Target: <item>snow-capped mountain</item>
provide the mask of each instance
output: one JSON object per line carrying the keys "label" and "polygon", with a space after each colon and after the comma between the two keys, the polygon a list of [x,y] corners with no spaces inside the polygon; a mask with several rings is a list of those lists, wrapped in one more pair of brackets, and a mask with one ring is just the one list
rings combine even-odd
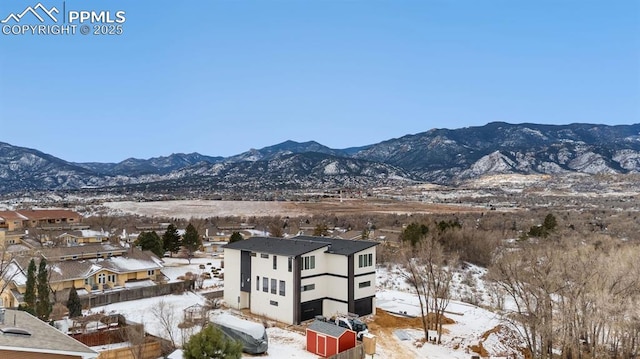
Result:
{"label": "snow-capped mountain", "polygon": [[640,124],[613,126],[585,124],[557,125],[513,124],[494,122],[484,126],[455,129],[435,129],[367,146],[344,149],[332,149],[313,141],[301,143],[289,141],[260,149],[255,149],[227,158],[205,156],[197,153],[180,154],[148,159],[128,159],[119,163],[71,163],[36,150],[0,143],[0,194],[24,190],[61,190],[88,187],[119,187],[124,186],[151,191],[158,189],[192,188],[218,190],[232,190],[358,187],[394,184],[404,184],[417,181],[451,184],[463,180],[491,174],[636,173],[640,172]]}

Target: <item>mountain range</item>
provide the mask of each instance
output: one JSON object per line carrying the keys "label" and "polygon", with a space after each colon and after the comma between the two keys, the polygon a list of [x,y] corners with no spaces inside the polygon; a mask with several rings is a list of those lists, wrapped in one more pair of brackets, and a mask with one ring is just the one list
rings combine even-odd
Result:
{"label": "mountain range", "polygon": [[214,157],[196,153],[178,154],[148,159],[130,158],[119,163],[72,163],[36,150],[0,142],[0,194],[28,191],[96,188],[116,190],[129,189],[148,191],[167,191],[184,189],[244,191],[286,189],[315,189],[343,187],[360,188],[383,185],[427,182],[452,185],[468,179],[494,174],[636,173],[640,172],[640,124],[612,126],[589,124],[549,125],[494,122],[483,126],[454,129],[436,129],[392,139],[366,146],[343,149],[332,149],[314,141],[302,142],[288,141],[260,149],[255,149],[230,157]]}

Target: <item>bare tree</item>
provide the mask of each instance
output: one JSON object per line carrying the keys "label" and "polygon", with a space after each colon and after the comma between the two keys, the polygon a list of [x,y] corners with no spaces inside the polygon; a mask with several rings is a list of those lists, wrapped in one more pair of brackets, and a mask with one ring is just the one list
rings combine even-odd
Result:
{"label": "bare tree", "polygon": [[[23,274],[27,274],[22,272],[19,268],[19,266],[14,263],[12,263],[14,258],[14,254],[6,250],[6,247],[0,242],[0,294],[4,292],[9,286],[16,276]],[[6,306],[8,306],[7,303],[0,303]]]}
{"label": "bare tree", "polygon": [[124,339],[129,342],[129,347],[131,354],[134,359],[142,359],[144,352],[144,345],[146,341],[145,331],[143,325],[128,325],[123,328]]}
{"label": "bare tree", "polygon": [[176,342],[179,320],[176,315],[174,306],[168,303],[162,298],[151,310],[152,315],[158,320],[162,328],[169,338],[173,347],[176,348]]}
{"label": "bare tree", "polygon": [[[451,271],[447,265],[456,266],[458,262],[457,255],[446,256],[440,244],[433,238],[424,238],[413,246],[408,241],[403,247],[401,252],[403,257],[402,263],[405,269],[404,275],[406,280],[415,290],[419,300],[423,327],[425,338],[429,339],[428,331],[431,327],[438,332],[438,343],[440,343],[443,329],[444,313],[450,301],[451,296],[450,291],[452,276]],[[433,323],[428,320],[430,311],[433,312]]]}

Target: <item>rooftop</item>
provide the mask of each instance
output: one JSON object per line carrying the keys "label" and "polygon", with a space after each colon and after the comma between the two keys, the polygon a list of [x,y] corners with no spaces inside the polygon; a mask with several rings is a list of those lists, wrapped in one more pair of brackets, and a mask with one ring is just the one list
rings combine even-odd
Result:
{"label": "rooftop", "polygon": [[74,246],[49,248],[41,250],[42,255],[48,260],[55,261],[66,256],[81,255],[87,253],[100,253],[104,254],[113,253],[122,253],[127,251],[127,248],[109,243],[99,243],[95,244],[89,244]]}
{"label": "rooftop", "polygon": [[19,210],[15,212],[29,219],[34,220],[54,219],[71,218],[81,218],[81,215],[71,210],[51,209],[46,210]]}
{"label": "rooftop", "polygon": [[314,320],[308,327],[308,329],[321,333],[326,334],[330,336],[335,338],[339,338],[344,332],[349,329],[341,327],[340,326],[318,320]]}
{"label": "rooftop", "polygon": [[[4,318],[4,322],[0,322],[0,350],[25,351],[32,352],[76,356],[84,358],[97,358],[98,353],[90,348],[61,332],[52,326],[23,311],[5,309]],[[10,334],[20,332],[11,329],[16,328],[31,335],[21,334]]]}
{"label": "rooftop", "polygon": [[329,253],[344,255],[350,255],[378,245],[379,243],[375,241],[365,240],[359,240],[341,239],[325,237],[309,236],[297,236],[292,238],[294,240],[301,240],[325,243],[326,244],[330,244]]}
{"label": "rooftop", "polygon": [[224,245],[224,249],[230,249],[243,250],[287,256],[297,256],[328,246],[324,243],[316,242],[305,240],[288,239],[272,237],[252,237],[245,240],[238,241]]}
{"label": "rooftop", "polygon": [[271,237],[252,237],[248,239],[227,244],[223,248],[242,250],[246,250],[277,255],[294,256],[301,255],[324,247],[328,247],[327,252],[340,255],[350,255],[375,246],[379,244],[378,242],[365,240],[349,240],[325,237],[305,236],[298,236],[290,239]]}

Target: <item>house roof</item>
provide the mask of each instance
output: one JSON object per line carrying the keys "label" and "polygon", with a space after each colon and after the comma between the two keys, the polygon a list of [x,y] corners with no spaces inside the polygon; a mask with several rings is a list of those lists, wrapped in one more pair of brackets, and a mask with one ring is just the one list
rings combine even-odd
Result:
{"label": "house roof", "polygon": [[301,240],[329,244],[328,253],[343,255],[350,255],[378,245],[380,242],[365,240],[352,240],[311,236],[298,236],[291,238],[294,240]]}
{"label": "house roof", "polygon": [[81,215],[71,210],[19,210],[15,212],[31,220],[57,219],[64,218],[80,218]]}
{"label": "house roof", "polygon": [[[4,323],[0,323],[0,350],[9,350],[66,355],[79,356],[86,358],[96,358],[98,353],[85,345],[63,333],[47,323],[40,320],[24,311],[6,309],[4,315]],[[12,328],[16,328],[24,330],[32,335],[26,335],[6,334]]]}
{"label": "house roof", "polygon": [[89,244],[74,246],[49,248],[41,250],[42,255],[49,260],[58,260],[61,258],[66,256],[81,255],[85,253],[121,253],[127,251],[127,248],[109,243],[99,243],[95,244]]}
{"label": "house roof", "polygon": [[[146,270],[154,270],[162,268],[161,260],[149,251],[141,251],[135,249],[120,256],[114,256],[106,258],[60,261],[52,261],[48,263],[50,274],[49,282],[53,283],[78,279],[84,279],[102,270],[106,270],[117,273],[125,273],[136,272]],[[31,257],[18,257],[11,262],[5,272],[5,277],[13,281],[17,286],[26,285],[26,276],[27,270]],[[39,261],[36,257],[36,266]]]}
{"label": "house roof", "polygon": [[238,241],[224,245],[223,248],[228,249],[243,250],[287,256],[298,256],[327,246],[328,244],[315,241],[279,238],[273,237],[252,237],[245,240]]}
{"label": "house roof", "polygon": [[13,220],[24,220],[28,219],[28,218],[15,211],[0,211],[0,218],[10,221]]}
{"label": "house roof", "polygon": [[308,330],[312,330],[316,332],[322,333],[332,337],[338,338],[344,334],[349,329],[341,327],[337,325],[317,320],[314,320],[307,328]]}

